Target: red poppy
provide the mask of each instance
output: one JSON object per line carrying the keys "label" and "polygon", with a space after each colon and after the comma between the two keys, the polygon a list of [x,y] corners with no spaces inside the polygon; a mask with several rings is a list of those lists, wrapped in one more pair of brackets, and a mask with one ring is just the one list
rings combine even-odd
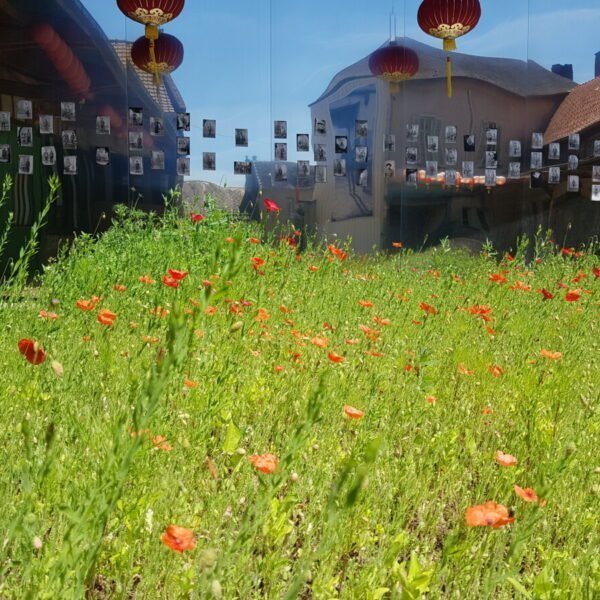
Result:
{"label": "red poppy", "polygon": [[102,309],[99,313],[97,317],[97,321],[103,325],[108,326],[113,325],[117,315],[113,312],[107,309]]}
{"label": "red poppy", "polygon": [[467,375],[469,376],[474,375],[474,371],[470,370],[465,367],[464,363],[460,363],[458,366],[458,370],[457,368],[459,374]]}
{"label": "red poppy", "polygon": [[370,301],[366,300],[359,300],[358,303],[361,307],[366,308],[371,308],[375,305]]}
{"label": "red poppy", "polygon": [[162,542],[171,549],[177,552],[182,553],[187,550],[193,550],[196,546],[196,540],[194,534],[188,529],[174,525],[171,525],[166,528],[161,537]]}
{"label": "red poppy", "polygon": [[468,508],[465,514],[465,520],[467,525],[471,527],[484,526],[490,526],[494,528],[498,528],[515,521],[514,517],[510,517],[506,507],[493,501],[489,501],[484,504],[472,506]]}
{"label": "red poppy", "polygon": [[76,303],[77,308],[84,311],[91,311],[95,309],[101,298],[96,296],[92,296],[90,300],[79,299]]}
{"label": "red poppy", "polygon": [[373,321],[377,324],[383,326],[391,326],[391,321],[387,318],[382,318],[375,316],[374,318],[373,316]]}
{"label": "red poppy", "polygon": [[264,454],[262,455],[251,455],[249,458],[249,462],[259,471],[266,474],[272,474],[276,469],[280,460],[275,455],[271,454]]}
{"label": "red poppy", "polygon": [[506,283],[507,280],[503,275],[499,274],[492,274],[489,276],[489,280],[495,282],[502,284]]}
{"label": "red poppy", "polygon": [[318,337],[318,336],[311,339],[311,343],[316,346],[321,348],[325,348],[328,346],[329,340],[326,338]]}
{"label": "red poppy", "polygon": [[168,272],[171,277],[172,278],[178,281],[185,279],[189,273],[184,271],[181,271],[173,269],[168,269]]}
{"label": "red poppy", "polygon": [[595,277],[596,278],[600,278],[600,267],[594,267],[592,271],[592,272]]}
{"label": "red poppy", "polygon": [[176,279],[170,276],[166,275],[162,277],[162,280],[163,284],[169,287],[174,288],[178,288],[179,286],[179,280]]}
{"label": "red poppy", "polygon": [[251,260],[254,269],[256,270],[260,267],[264,265],[265,263],[264,259],[263,259],[259,257],[253,257]]}
{"label": "red poppy", "polygon": [[580,288],[575,290],[569,290],[565,296],[565,300],[569,302],[574,302],[579,300],[581,296],[581,292]]}
{"label": "red poppy", "polygon": [[261,244],[261,240],[257,238],[253,237],[250,237],[248,241],[251,243],[256,245]]}
{"label": "red poppy", "polygon": [[256,321],[263,322],[269,320],[270,316],[267,310],[263,308],[259,308],[257,311],[257,314],[255,318]]}
{"label": "red poppy", "polygon": [[340,363],[344,361],[345,359],[344,357],[334,352],[329,352],[328,357],[328,359],[332,362],[336,363]]}
{"label": "red poppy", "polygon": [[18,343],[19,352],[25,357],[28,362],[34,365],[38,365],[42,363],[46,360],[46,355],[45,353],[37,341],[29,339],[21,339]]}
{"label": "red poppy", "polygon": [[437,401],[437,398],[433,395],[428,395],[425,399],[427,403],[434,405]]}
{"label": "red poppy", "polygon": [[348,253],[335,246],[334,244],[328,244],[327,248],[331,255],[335,256],[341,260],[342,261],[346,260],[347,256],[348,258]]}
{"label": "red poppy", "polygon": [[559,360],[562,358],[562,354],[560,352],[556,352],[545,349],[540,350],[540,356],[547,358],[551,360]]}
{"label": "red poppy", "polygon": [[160,450],[167,451],[167,452],[172,451],[172,447],[165,437],[160,435],[151,438],[151,441],[155,448]]}
{"label": "red poppy", "polygon": [[192,212],[190,215],[190,218],[192,222],[197,223],[203,221],[205,217],[203,215]]}
{"label": "red poppy", "polygon": [[531,488],[522,488],[515,484],[514,489],[516,494],[520,497],[527,502],[538,502],[539,499],[535,491]]}
{"label": "red poppy", "polygon": [[265,199],[264,202],[264,206],[266,211],[268,212],[272,212],[279,213],[281,209],[274,201],[269,199]]}
{"label": "red poppy", "polygon": [[495,459],[498,464],[505,467],[514,466],[518,464],[517,458],[510,454],[506,454],[502,451],[498,450],[495,455]]}
{"label": "red poppy", "polygon": [[554,298],[554,295],[546,289],[545,288],[541,288],[543,289],[536,290],[543,295],[544,299],[545,300],[549,300]]}
{"label": "red poppy", "polygon": [[498,365],[488,365],[488,371],[495,377],[500,377],[504,374],[504,370]]}
{"label": "red poppy", "polygon": [[138,280],[142,283],[150,285],[156,283],[155,280],[154,280],[148,276],[144,275],[139,277]]}
{"label": "red poppy", "polygon": [[128,288],[124,285],[120,284],[115,284],[113,287],[114,290],[122,293],[126,291],[127,289]]}
{"label": "red poppy", "polygon": [[422,301],[419,305],[422,310],[428,314],[434,315],[438,312],[436,308]]}
{"label": "red poppy", "polygon": [[401,242],[392,242],[392,247],[397,248],[401,248],[403,247],[403,243]]}
{"label": "red poppy", "polygon": [[486,330],[490,335],[495,336],[497,335],[495,330],[494,329],[490,327],[486,327]]}
{"label": "red poppy", "polygon": [[51,320],[55,320],[59,318],[59,315],[53,312],[49,312],[44,310],[41,310],[38,315],[40,319],[41,318]]}
{"label": "red poppy", "polygon": [[363,418],[365,414],[364,412],[349,405],[344,405],[343,410],[346,416],[350,418],[355,420],[359,420]]}

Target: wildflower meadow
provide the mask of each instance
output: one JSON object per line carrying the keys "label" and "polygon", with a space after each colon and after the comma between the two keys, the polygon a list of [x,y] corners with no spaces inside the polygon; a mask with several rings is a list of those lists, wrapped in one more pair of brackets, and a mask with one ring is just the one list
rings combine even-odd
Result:
{"label": "wildflower meadow", "polygon": [[512,254],[498,254],[488,245],[478,257],[442,246],[422,252],[406,251],[400,239],[384,252],[360,258],[334,239],[320,244],[279,221],[277,204],[266,204],[263,223],[247,222],[213,208],[183,215],[170,205],[162,217],[120,207],[110,230],[101,236],[81,235],[31,283],[3,285],[0,339],[2,427],[1,431],[0,598],[211,598],[360,599],[473,598],[590,599],[600,597],[599,271],[598,247],[572,248],[544,236],[521,243]]}

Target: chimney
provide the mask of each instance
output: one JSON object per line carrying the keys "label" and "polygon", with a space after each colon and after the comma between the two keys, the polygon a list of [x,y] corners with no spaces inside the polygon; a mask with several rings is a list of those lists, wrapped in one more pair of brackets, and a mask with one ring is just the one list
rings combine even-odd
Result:
{"label": "chimney", "polygon": [[[572,81],[573,79],[573,64],[553,64],[552,67],[552,72],[560,76],[568,79]],[[596,69],[600,68],[600,57],[599,59],[600,52],[596,56]]]}
{"label": "chimney", "polygon": [[597,52],[595,56],[595,77],[600,77],[600,52]]}

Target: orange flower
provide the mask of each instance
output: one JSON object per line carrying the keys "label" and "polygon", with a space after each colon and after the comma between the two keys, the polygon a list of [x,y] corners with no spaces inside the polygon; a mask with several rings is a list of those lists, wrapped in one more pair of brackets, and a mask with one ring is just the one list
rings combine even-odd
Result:
{"label": "orange flower", "polygon": [[515,521],[514,517],[510,517],[506,507],[493,501],[489,501],[484,504],[472,506],[468,508],[465,514],[465,520],[467,525],[471,527],[484,526],[490,526],[494,528],[499,528]]}
{"label": "orange flower", "polygon": [[268,320],[269,320],[270,316],[267,310],[263,308],[259,308],[257,311],[257,315],[254,319],[259,322],[264,322]]}
{"label": "orange flower", "polygon": [[469,370],[465,367],[464,363],[460,363],[457,370],[459,374],[471,376],[471,375],[475,375],[473,370]]}
{"label": "orange flower", "polygon": [[570,302],[574,302],[580,299],[581,295],[581,290],[579,289],[575,289],[577,290],[569,290],[565,296],[565,300]]}
{"label": "orange flower", "polygon": [[253,257],[251,260],[254,269],[257,270],[262,266],[265,264],[265,260],[259,257]]}
{"label": "orange flower", "polygon": [[422,310],[427,313],[430,314],[434,315],[438,312],[436,308],[422,301],[419,305]]}
{"label": "orange flower", "polygon": [[327,338],[317,337],[313,337],[315,338],[311,339],[311,343],[316,346],[322,348],[326,348],[328,345],[329,341]]}
{"label": "orange flower", "polygon": [[180,281],[184,279],[188,276],[188,272],[172,269],[168,269],[168,274],[169,272],[170,277],[178,281]]}
{"label": "orange flower", "polygon": [[213,315],[218,311],[218,307],[214,306],[208,306],[204,311],[205,314],[208,315]]}
{"label": "orange flower", "polygon": [[328,357],[329,360],[335,363],[340,363],[344,361],[345,359],[344,357],[334,352],[329,352]]}
{"label": "orange flower", "polygon": [[113,312],[107,309],[102,309],[99,313],[97,317],[97,321],[103,325],[108,326],[113,325],[117,315]]}
{"label": "orange flower", "polygon": [[114,290],[122,293],[126,291],[127,289],[128,288],[124,285],[120,284],[115,284],[113,287]]}
{"label": "orange flower", "polygon": [[346,260],[347,256],[348,258],[348,253],[338,248],[333,244],[331,244],[327,246],[329,252],[333,255],[340,259],[342,261]]}
{"label": "orange flower", "polygon": [[359,325],[359,327],[363,332],[367,338],[368,339],[372,341],[376,341],[379,337],[380,335],[380,331],[376,330],[364,325]]}
{"label": "orange flower", "polygon": [[161,537],[162,542],[171,549],[177,552],[182,553],[187,550],[193,550],[196,546],[196,540],[194,534],[188,529],[174,525],[171,525],[166,528]]}
{"label": "orange flower", "polygon": [[524,284],[524,283],[520,281],[516,281],[513,285],[508,288],[511,290],[518,290],[528,292],[530,292],[532,288],[531,287],[530,285]]}
{"label": "orange flower", "polygon": [[348,345],[355,345],[359,343],[359,341],[355,339],[346,339],[345,342]]}
{"label": "orange flower", "polygon": [[141,338],[144,343],[151,344],[156,344],[160,341],[158,337],[150,336],[142,336],[142,338]]}
{"label": "orange flower", "polygon": [[250,237],[248,241],[251,243],[256,245],[261,244],[261,240],[254,237]]}
{"label": "orange flower", "polygon": [[493,376],[498,378],[502,376],[504,374],[504,370],[498,365],[488,365],[488,370]]}
{"label": "orange flower", "polygon": [[59,315],[53,312],[49,312],[44,310],[41,310],[38,315],[40,319],[41,318],[51,320],[55,320],[59,318]]}
{"label": "orange flower", "polygon": [[95,309],[101,298],[96,296],[92,296],[90,300],[79,299],[76,303],[76,307],[84,311],[91,311]]}
{"label": "orange flower", "polygon": [[495,336],[497,335],[495,330],[494,329],[490,327],[486,327],[486,330],[490,335]]}
{"label": "orange flower", "polygon": [[495,455],[495,461],[500,465],[505,467],[514,466],[518,464],[517,458],[510,454],[506,454],[502,451],[498,450]]}
{"label": "orange flower", "polygon": [[198,388],[200,384],[196,381],[189,379],[184,379],[183,383],[186,388],[191,389]]}
{"label": "orange flower", "polygon": [[502,284],[506,283],[507,280],[503,275],[499,274],[492,274],[489,276],[489,280],[495,282]]}
{"label": "orange flower", "polygon": [[402,248],[403,246],[402,242],[392,242],[392,247],[397,248]]}
{"label": "orange flower", "polygon": [[587,273],[579,272],[576,277],[575,277],[571,280],[573,283],[577,283],[588,277]]}
{"label": "orange flower", "polygon": [[46,355],[45,353],[37,341],[29,339],[21,339],[18,343],[19,352],[23,355],[28,362],[34,365],[38,365],[42,363],[46,360]]}
{"label": "orange flower", "polygon": [[554,295],[550,292],[544,288],[538,290],[537,291],[543,295],[544,299],[545,300],[549,300],[554,298]]}
{"label": "orange flower", "polygon": [[542,349],[540,352],[540,356],[547,358],[551,360],[559,360],[562,358],[562,354],[559,352],[554,352],[546,349]]}
{"label": "orange flower", "polygon": [[387,318],[382,318],[375,316],[374,318],[373,316],[373,321],[377,324],[383,326],[391,326],[391,321]]}
{"label": "orange flower", "polygon": [[274,371],[277,373],[279,373],[283,371],[284,370],[284,366],[282,365],[277,365],[274,367]]}
{"label": "orange flower", "polygon": [[276,469],[280,460],[275,455],[271,454],[263,454],[261,455],[251,455],[249,458],[249,462],[253,465],[255,469],[263,473],[268,474],[272,474]]}
{"label": "orange flower", "polygon": [[139,277],[138,280],[142,283],[150,285],[156,283],[155,280],[154,280],[148,276],[144,275]]}
{"label": "orange flower", "polygon": [[538,502],[539,499],[535,491],[531,488],[522,488],[515,484],[514,489],[516,494],[520,497],[527,502]]}
{"label": "orange flower", "polygon": [[165,451],[171,451],[173,448],[168,442],[166,437],[158,435],[150,439],[155,448]]}
{"label": "orange flower", "polygon": [[164,318],[169,315],[169,311],[161,306],[158,306],[150,310],[150,314],[157,316],[161,318]]}
{"label": "orange flower", "polygon": [[233,237],[228,236],[228,237],[225,238],[225,242],[231,244],[235,241]]}
{"label": "orange flower", "polygon": [[358,303],[361,307],[366,308],[371,308],[375,305],[370,301],[366,300],[359,300]]}
{"label": "orange flower", "polygon": [[162,280],[163,284],[169,287],[174,288],[178,288],[179,286],[179,280],[167,275],[163,275]]}
{"label": "orange flower", "polygon": [[426,402],[433,405],[434,404],[437,402],[437,398],[436,397],[432,395],[428,395],[426,398]]}
{"label": "orange flower", "polygon": [[294,312],[293,310],[288,308],[284,305],[280,305],[279,309],[282,313],[286,314],[290,314]]}
{"label": "orange flower", "polygon": [[308,268],[308,270],[312,272],[316,272],[319,271],[319,267],[318,267],[314,265],[310,265]]}
{"label": "orange flower", "polygon": [[365,414],[364,412],[349,405],[344,405],[343,410],[346,416],[347,416],[352,419],[358,420],[362,419]]}

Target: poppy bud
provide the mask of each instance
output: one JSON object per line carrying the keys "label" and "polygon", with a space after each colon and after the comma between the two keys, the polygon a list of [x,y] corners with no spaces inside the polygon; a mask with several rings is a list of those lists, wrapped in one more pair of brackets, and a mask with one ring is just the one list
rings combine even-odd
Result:
{"label": "poppy bud", "polygon": [[240,330],[243,326],[243,322],[239,321],[237,322],[235,322],[230,328],[230,333],[234,333]]}

